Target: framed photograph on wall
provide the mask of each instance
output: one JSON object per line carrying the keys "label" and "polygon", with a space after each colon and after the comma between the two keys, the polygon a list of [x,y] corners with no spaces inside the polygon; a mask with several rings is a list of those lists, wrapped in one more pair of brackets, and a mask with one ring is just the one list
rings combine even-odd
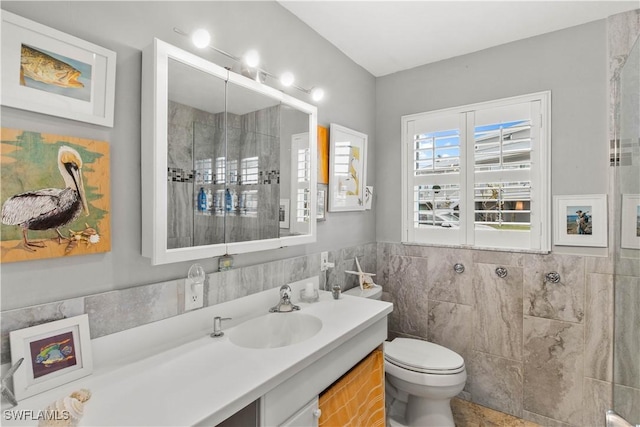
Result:
{"label": "framed photograph on wall", "polygon": [[327,192],[328,186],[323,184],[318,184],[317,199],[317,208],[316,221],[326,221],[326,214]]}
{"label": "framed photograph on wall", "polygon": [[622,194],[621,231],[621,247],[631,249],[640,249],[640,194]]}
{"label": "framed photograph on wall", "polygon": [[11,107],[105,126],[113,127],[116,66],[116,53],[112,51],[6,11],[1,10],[2,36],[1,40],[2,104]]}
{"label": "framed photograph on wall", "polygon": [[361,211],[365,209],[364,203],[366,176],[367,150],[367,135],[345,127],[331,123],[330,128],[329,201],[329,212],[352,211]]}
{"label": "framed photograph on wall", "polygon": [[23,358],[23,362],[13,376],[15,399],[20,400],[48,390],[91,374],[93,369],[92,354],[88,320],[88,314],[64,319],[10,332],[11,360],[13,365]]}
{"label": "framed photograph on wall", "polygon": [[290,199],[280,199],[279,206],[279,227],[287,229],[290,228],[289,209],[290,211]]}
{"label": "framed photograph on wall", "polygon": [[554,244],[561,246],[607,247],[607,218],[606,195],[572,195],[554,196]]}

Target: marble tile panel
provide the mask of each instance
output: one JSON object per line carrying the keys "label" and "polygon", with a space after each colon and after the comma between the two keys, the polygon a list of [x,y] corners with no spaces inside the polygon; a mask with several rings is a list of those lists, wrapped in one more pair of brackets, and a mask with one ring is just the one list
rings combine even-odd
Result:
{"label": "marble tile panel", "polygon": [[582,405],[584,409],[582,426],[605,426],[605,417],[606,411],[612,407],[612,384],[608,382],[584,377],[584,393]]}
{"label": "marble tile panel", "polygon": [[193,151],[192,147],[193,137],[193,130],[189,122],[189,126],[169,125],[167,137],[168,142],[167,149],[167,166],[173,168],[180,168],[186,171],[193,169]]}
{"label": "marble tile panel", "polygon": [[508,274],[505,278],[501,278],[496,275],[495,270],[500,265],[492,264],[475,264],[473,268],[474,272],[473,284],[475,304],[474,323],[474,349],[480,351],[514,360],[522,360],[522,296],[523,286],[522,281],[523,269],[515,266],[508,267]]}
{"label": "marble tile panel", "polygon": [[588,257],[585,257],[585,273],[614,274],[614,263],[612,257],[599,257],[592,256]]}
{"label": "marble tile panel", "polygon": [[364,258],[364,246],[362,245],[356,245],[358,246],[353,246],[345,248],[342,249],[342,259],[346,260],[349,259],[354,260],[357,256],[361,262]]}
{"label": "marble tile panel", "polygon": [[378,242],[376,246],[377,273],[376,278],[377,279],[376,283],[379,284],[385,288],[389,283],[389,273],[390,259],[391,253],[393,249],[393,244],[384,242]]}
{"label": "marble tile panel", "polygon": [[517,267],[524,267],[524,260],[529,254],[514,252],[506,252],[486,250],[471,250],[473,263],[488,264],[498,264],[501,266],[506,268],[510,266]]}
{"label": "marble tile panel", "polygon": [[192,245],[190,236],[186,237],[174,238],[168,238],[167,241],[167,248],[170,249],[174,249],[178,248],[189,247]]}
{"label": "marble tile panel", "polygon": [[615,384],[613,390],[613,409],[620,415],[633,425],[640,425],[640,389]]}
{"label": "marble tile panel", "polygon": [[9,335],[11,331],[25,328],[53,321],[80,315],[85,312],[84,298],[75,298],[66,300],[23,308],[4,311],[0,313],[0,364],[9,363],[11,358],[10,353]]}
{"label": "marble tile panel", "polygon": [[[426,246],[422,245],[400,244],[396,244],[394,248],[394,254],[400,256],[422,257],[426,257],[433,252],[434,247]],[[439,247],[434,249],[440,249]]]}
{"label": "marble tile panel", "polygon": [[305,279],[309,277],[320,275],[320,258],[317,253],[294,258],[290,258],[283,260],[284,283],[290,283]]}
{"label": "marble tile panel", "polygon": [[212,273],[208,275],[208,281],[206,284],[205,295],[207,299],[207,305],[210,306],[229,301],[245,296],[244,290],[240,285],[240,269],[234,269],[225,271]]}
{"label": "marble tile panel", "polygon": [[259,150],[258,145],[265,145],[263,142],[259,144],[258,139],[259,139],[255,133],[251,132],[249,133],[243,133],[241,137],[240,147],[239,154],[240,159],[250,158],[251,157],[259,157],[259,168],[263,170],[267,159],[262,156]]}
{"label": "marble tile panel", "polygon": [[[583,257],[564,255],[535,255],[526,257],[524,273],[524,289],[525,301],[524,312],[529,315],[539,317],[581,323],[584,317],[585,262]],[[545,275],[551,272],[559,273],[561,280],[557,283],[545,281]]]}
{"label": "marble tile panel", "polygon": [[583,363],[584,359],[584,327],[578,324],[525,316],[524,321],[524,409],[528,411],[573,425],[579,425],[582,421],[583,379],[584,373]]}
{"label": "marble tile panel", "polygon": [[428,330],[427,339],[431,342],[441,345],[454,351],[460,355],[467,361],[469,357],[472,349],[472,335],[473,309],[469,306],[458,304],[428,300]]}
{"label": "marble tile panel", "polygon": [[[430,287],[429,294],[429,299],[469,305],[473,305],[474,301],[473,285],[474,265],[471,252],[467,250],[459,249],[440,248],[438,251],[432,251],[428,254]],[[461,263],[465,268],[464,273],[456,273],[453,268],[456,263]]]}
{"label": "marble tile panel", "polygon": [[167,182],[167,236],[171,239],[175,239],[175,243],[184,242],[188,242],[187,246],[191,245],[191,239],[193,235],[193,224],[192,217],[194,214],[194,203],[193,184],[180,182]]}
{"label": "marble tile panel", "polygon": [[614,291],[613,275],[589,273],[587,277],[586,294],[585,304],[586,308],[584,326],[585,324],[585,376],[603,381],[612,381],[612,372],[614,325],[613,289]]}
{"label": "marble tile panel", "polygon": [[90,330],[92,339],[174,316],[178,315],[178,286],[177,281],[164,282],[94,295],[85,297],[85,309],[89,317]]}
{"label": "marble tile panel", "polygon": [[284,279],[283,260],[279,260],[263,264],[263,290],[266,290],[274,288],[278,288],[285,283]]}
{"label": "marble tile panel", "polygon": [[365,271],[376,273],[376,277],[374,277],[374,282],[378,285],[377,268],[377,245],[374,241],[373,243],[368,243],[364,245],[364,265],[361,266],[367,270]]}
{"label": "marble tile panel", "polygon": [[216,127],[199,122],[194,122],[193,127],[193,142],[194,150],[193,159],[198,160],[211,159],[212,161],[211,166],[215,167],[215,161],[214,159],[216,150],[215,143],[216,141],[220,141],[220,136],[217,134],[222,131]]}
{"label": "marble tile panel", "polygon": [[640,277],[615,276],[615,326],[614,349],[614,383],[640,389],[640,365],[639,361],[640,349]]}
{"label": "marble tile panel", "polygon": [[618,257],[615,261],[615,274],[625,276],[640,277],[640,258],[639,260],[636,253],[634,256],[626,257]]}
{"label": "marble tile panel", "polygon": [[226,119],[227,128],[240,129],[242,128],[242,116],[235,114],[227,112],[225,118],[225,114],[223,113],[216,114],[217,121],[215,122],[222,128],[224,128],[224,124]]}
{"label": "marble tile panel", "polygon": [[[532,422],[545,427],[579,427],[577,426],[573,426],[570,424],[566,423],[528,411],[524,409],[523,414],[523,419],[528,422]],[[579,426],[582,427],[603,427],[601,426]]]}
{"label": "marble tile panel", "polygon": [[254,111],[240,116],[240,122],[243,133],[250,132],[256,132],[257,119],[256,117],[257,111]]}
{"label": "marble tile panel", "polygon": [[521,362],[503,358],[480,352],[474,351],[468,362],[468,387],[473,402],[521,418],[523,409],[523,370]]}
{"label": "marble tile panel", "polygon": [[258,265],[249,266],[240,268],[240,279],[238,286],[242,287],[244,295],[249,295],[260,292],[264,290],[264,268],[262,264],[256,264]]}
{"label": "marble tile panel", "polygon": [[428,316],[428,287],[425,279],[428,269],[427,260],[423,258],[392,256],[390,260],[390,278],[387,290],[391,294],[394,310],[390,316],[390,328],[395,331],[424,338],[427,338]]}
{"label": "marble tile panel", "polygon": [[255,134],[254,138],[257,140],[257,151],[255,155],[259,155],[259,169],[265,171],[280,170],[280,151],[279,138],[259,134]]}
{"label": "marble tile panel", "polygon": [[264,135],[279,136],[280,130],[280,105],[271,107],[256,111],[255,116],[256,126],[255,131]]}

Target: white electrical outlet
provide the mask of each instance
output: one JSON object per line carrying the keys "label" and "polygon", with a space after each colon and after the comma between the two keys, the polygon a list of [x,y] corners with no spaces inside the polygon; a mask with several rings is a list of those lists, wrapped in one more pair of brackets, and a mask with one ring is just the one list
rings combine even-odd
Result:
{"label": "white electrical outlet", "polygon": [[328,262],[328,252],[324,251],[326,252],[321,252],[321,257],[320,261],[321,271],[325,271],[335,266],[335,264],[333,263]]}
{"label": "white electrical outlet", "polygon": [[203,283],[194,282],[190,279],[186,279],[185,286],[185,311],[187,311],[203,307],[204,303],[204,287]]}

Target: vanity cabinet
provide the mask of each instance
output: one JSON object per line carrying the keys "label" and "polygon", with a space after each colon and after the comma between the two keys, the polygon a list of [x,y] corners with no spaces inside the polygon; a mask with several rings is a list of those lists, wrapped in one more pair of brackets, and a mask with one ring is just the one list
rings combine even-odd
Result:
{"label": "vanity cabinet", "polygon": [[387,322],[386,316],[381,319],[311,364],[264,395],[260,400],[260,425],[265,427],[284,425],[303,409],[312,401],[343,375],[354,367],[381,344],[387,338]]}
{"label": "vanity cabinet", "polygon": [[184,50],[156,39],[143,51],[142,98],[142,253],[155,265],[231,254],[265,250],[314,242],[316,230],[317,108],[260,82],[228,70]]}
{"label": "vanity cabinet", "polygon": [[318,406],[318,398],[316,397],[290,418],[280,425],[282,427],[318,427],[321,412]]}

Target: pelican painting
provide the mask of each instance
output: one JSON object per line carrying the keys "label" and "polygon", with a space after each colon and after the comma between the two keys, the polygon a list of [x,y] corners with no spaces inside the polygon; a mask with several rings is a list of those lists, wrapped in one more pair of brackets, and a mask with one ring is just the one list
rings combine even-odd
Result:
{"label": "pelican painting", "polygon": [[108,169],[109,165],[108,146],[105,142],[3,128],[0,149],[0,158],[3,200],[1,211],[2,235],[2,262],[18,261],[88,253],[103,252],[110,249],[109,228],[109,180]]}
{"label": "pelican painting", "polygon": [[16,225],[22,228],[23,241],[25,249],[32,251],[40,247],[45,247],[43,242],[29,242],[27,234],[27,230],[46,230],[55,229],[60,237],[61,235],[59,228],[76,220],[84,210],[85,215],[89,215],[82,175],[82,159],[76,150],[67,146],[60,146],[58,153],[58,168],[66,185],[64,189],[50,188],[24,192],[13,196],[6,200],[2,206],[2,223],[8,225]]}

